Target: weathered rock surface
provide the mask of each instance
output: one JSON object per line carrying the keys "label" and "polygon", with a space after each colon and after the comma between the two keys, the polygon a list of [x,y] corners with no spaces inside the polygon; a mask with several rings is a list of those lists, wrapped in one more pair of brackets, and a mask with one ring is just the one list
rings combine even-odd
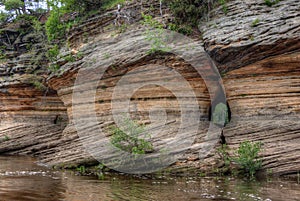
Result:
{"label": "weathered rock surface", "polygon": [[[165,125],[152,128],[152,142],[157,152],[171,142],[180,127],[180,103],[174,91],[156,85],[142,86],[146,82],[181,82],[157,66],[162,65],[169,67],[170,72],[178,72],[188,83],[195,94],[199,107],[200,121],[197,134],[192,132],[193,126],[185,127],[182,133],[186,139],[192,139],[192,143],[184,148],[177,146],[170,153],[184,151],[172,166],[173,171],[186,171],[187,168],[205,170],[219,167],[216,149],[221,132],[219,128],[207,137],[210,124],[208,120],[210,101],[217,89],[212,86],[220,80],[205,82],[188,61],[173,54],[164,54],[148,55],[149,44],[141,30],[141,24],[128,25],[128,31],[124,33],[114,30],[112,15],[105,15],[91,19],[72,31],[69,37],[73,51],[82,53],[83,57],[74,62],[61,62],[61,70],[47,79],[47,85],[52,89],[46,95],[32,86],[32,77],[21,73],[8,80],[8,68],[0,69],[4,76],[0,86],[1,108],[1,118],[0,135],[10,137],[0,144],[0,153],[36,154],[44,164],[66,166],[98,163],[87,151],[91,151],[107,159],[114,155],[94,145],[108,142],[110,134],[108,129],[115,121],[112,112],[112,100],[126,100],[128,93],[130,102],[128,110],[132,118],[137,119],[149,126],[151,121]],[[202,25],[204,48],[215,61],[222,75],[227,98],[231,111],[232,119],[222,132],[232,152],[242,142],[246,140],[263,142],[262,156],[264,169],[270,169],[275,175],[297,174],[300,166],[300,152],[299,148],[300,136],[300,30],[300,3],[295,0],[281,1],[271,7],[266,6],[263,1],[246,1],[242,2],[233,0],[227,3],[228,11],[225,16],[221,7],[212,11],[209,22]],[[196,41],[193,45],[187,43],[179,45],[183,50],[198,53],[199,58],[205,58],[205,53],[200,49],[202,43]],[[208,67],[209,63],[204,61],[201,71],[208,77],[214,78]],[[119,83],[123,83],[122,96],[114,96]],[[98,128],[103,128],[104,138],[94,138]],[[68,115],[68,124],[64,129],[64,124],[56,122],[58,118],[66,119]],[[209,149],[204,144],[213,144],[213,150],[207,154],[202,153]],[[93,71],[95,66],[103,70],[103,76],[95,76],[100,71]],[[176,92],[185,92],[183,85],[178,85]],[[84,74],[84,84],[77,78]],[[123,78],[129,75],[124,85]],[[85,149],[87,144],[91,144],[91,148]],[[85,41],[86,33],[91,33]],[[158,107],[163,107],[166,111],[161,111]],[[191,102],[186,93],[187,102]],[[120,114],[123,108],[117,108]],[[133,85],[137,90],[130,90]],[[74,96],[74,92],[82,96]],[[92,85],[97,86],[94,91]],[[97,116],[97,122],[93,117]]]}
{"label": "weathered rock surface", "polygon": [[[192,132],[196,125],[185,126],[180,135],[185,135],[182,140],[191,139],[191,143],[185,147],[173,147],[169,154],[175,154],[185,150],[179,157],[176,168],[183,167],[196,168],[203,164],[199,162],[199,152],[207,140],[212,140],[211,149],[217,146],[221,129],[216,127],[214,136],[207,136],[209,126],[208,117],[208,111],[210,104],[209,92],[203,80],[197,71],[189,64],[179,57],[173,54],[153,55],[146,54],[150,47],[143,29],[136,29],[116,37],[104,40],[95,41],[82,47],[80,51],[86,55],[82,60],[62,66],[59,76],[53,76],[48,81],[49,85],[56,90],[68,109],[68,114],[70,123],[63,133],[64,136],[76,136],[76,128],[80,135],[80,140],[78,136],[73,142],[60,145],[64,151],[54,152],[52,156],[41,161],[52,165],[67,164],[77,165],[83,162],[92,163],[96,160],[90,157],[91,152],[96,153],[106,159],[114,156],[105,152],[108,139],[107,137],[111,135],[108,129],[110,125],[114,124],[114,118],[122,113],[122,108],[113,108],[112,101],[124,101],[129,94],[131,103],[126,111],[130,113],[131,117],[147,124],[151,129],[151,141],[157,153],[169,143],[173,143],[181,124],[182,103],[177,98],[189,100],[189,96],[180,79],[172,76],[168,72],[175,70],[188,83],[195,94],[196,102],[202,106],[196,116],[203,118],[196,127],[197,132]],[[207,77],[215,75],[211,71],[208,60],[199,42],[188,43],[184,40],[180,47],[175,48],[181,50],[194,45],[192,52],[202,63],[198,64]],[[94,148],[86,148],[90,153],[83,152],[82,144],[92,147],[94,142],[100,144]],[[104,136],[92,132],[97,131],[98,126],[104,130]],[[168,89],[160,86],[164,82],[174,86]],[[121,94],[114,94],[117,87],[121,87]],[[74,96],[74,91],[79,90],[81,97]],[[205,161],[212,161],[213,155],[209,155]],[[86,86],[97,85],[94,91]],[[75,83],[76,79],[87,81],[83,83]],[[94,105],[95,110],[89,110],[89,105]],[[96,115],[98,120],[93,119],[93,111]],[[105,70],[101,80],[101,69]],[[89,99],[92,95],[96,94],[94,99]],[[121,84],[124,77],[128,80]],[[158,108],[165,108],[165,113]],[[95,65],[100,71],[94,70]],[[176,97],[180,92],[182,97]],[[212,94],[216,89],[212,87]],[[152,115],[149,120],[149,111]],[[191,110],[190,114],[191,118],[193,114]],[[163,66],[169,67],[164,70]],[[104,146],[102,150],[98,148]]]}
{"label": "weathered rock surface", "polygon": [[55,91],[49,90],[48,92],[39,90],[31,84],[26,82],[25,75],[23,76],[10,78],[14,80],[13,83],[5,82],[4,87],[1,82],[0,102],[1,101],[0,115],[1,119],[0,123],[1,127],[0,134],[1,141],[0,152],[8,154],[28,154],[37,155],[40,151],[45,150],[54,145],[56,140],[60,140],[62,131],[66,125],[67,119],[65,107],[57,95]]}
{"label": "weathered rock surface", "polygon": [[300,152],[299,148],[300,136],[300,32],[300,1],[286,0],[269,7],[265,5],[264,1],[231,1],[226,4],[228,11],[225,16],[221,8],[212,11],[211,20],[203,29],[204,46],[209,55],[215,60],[218,67],[222,73],[227,97],[232,113],[232,120],[223,131],[227,144],[233,149],[237,148],[238,144],[246,140],[255,141],[260,141],[264,143],[262,153],[264,168],[269,169],[276,174],[296,174],[300,168]]}
{"label": "weathered rock surface", "polygon": [[1,30],[0,42],[1,46],[0,77],[0,152],[7,154],[26,154],[39,155],[38,153],[54,145],[56,140],[60,140],[62,131],[66,125],[67,120],[66,109],[56,92],[48,87],[45,80],[48,75],[46,67],[48,62],[45,58],[45,36],[32,30],[31,26],[21,21],[16,24],[12,23]]}
{"label": "weathered rock surface", "polygon": [[229,71],[261,60],[273,56],[284,54],[291,52],[299,51],[300,47],[299,36],[300,38],[300,2],[296,0],[290,0],[280,1],[271,7],[267,6],[263,0],[257,0],[253,1],[230,1],[226,3],[227,12],[225,15],[221,6],[211,12],[211,18],[208,23],[201,27],[203,34],[204,45],[205,49],[218,65],[221,72]]}

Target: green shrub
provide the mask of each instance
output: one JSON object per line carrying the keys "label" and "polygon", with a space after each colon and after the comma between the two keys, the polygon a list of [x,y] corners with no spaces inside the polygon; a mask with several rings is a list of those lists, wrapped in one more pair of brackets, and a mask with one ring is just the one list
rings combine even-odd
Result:
{"label": "green shrub", "polygon": [[75,169],[81,174],[85,174],[86,172],[86,167],[83,165],[80,166]]}
{"label": "green shrub", "polygon": [[8,21],[12,16],[12,14],[6,13],[2,11],[0,13],[0,25],[3,24],[7,23]]}
{"label": "green shrub", "polygon": [[153,147],[151,143],[144,139],[150,136],[145,132],[145,127],[140,125],[136,122],[131,120],[132,119],[125,118],[122,125],[123,130],[115,126],[111,127],[110,131],[112,135],[111,140],[111,144],[120,149],[127,152],[135,154],[146,154],[144,153],[149,152],[153,151]]}
{"label": "green shrub", "polygon": [[193,31],[191,26],[187,25],[178,25],[173,23],[169,23],[168,25],[168,29],[172,31],[175,31],[182,34],[186,35],[190,35],[192,32]]}
{"label": "green shrub", "polygon": [[76,11],[77,12],[86,14],[88,12],[92,10],[96,10],[100,8],[104,2],[105,3],[107,1],[114,1],[112,0],[61,0],[62,5],[64,5],[60,7],[63,9],[67,12],[72,12]]}
{"label": "green shrub", "polygon": [[3,135],[5,136],[1,139],[0,138],[0,142],[3,142],[11,140],[10,139],[7,135]]}
{"label": "green shrub", "polygon": [[257,26],[260,21],[257,17],[251,24],[251,27],[253,27]]}
{"label": "green shrub", "polygon": [[230,168],[231,159],[228,152],[229,149],[227,145],[225,144],[221,144],[223,145],[219,148],[217,148],[217,152],[220,156],[223,162],[224,162],[224,166],[219,170],[218,169],[218,173],[221,173],[222,175],[230,172],[231,171]]}
{"label": "green shrub", "polygon": [[105,0],[101,1],[103,2],[102,8],[106,10],[109,9],[116,8],[118,4],[124,4],[125,2],[125,0]]}
{"label": "green shrub", "polygon": [[226,4],[226,0],[219,0],[219,4],[223,7],[222,8],[223,11],[226,15],[228,11],[228,8]]}
{"label": "green shrub", "polygon": [[10,11],[16,11],[16,14],[19,15],[21,14],[21,10],[23,10],[23,8],[25,5],[23,1],[19,0],[8,0],[4,1],[5,10]]}
{"label": "green shrub", "polygon": [[143,19],[142,24],[149,28],[146,31],[146,40],[150,41],[151,43],[151,47],[149,51],[148,50],[148,54],[151,54],[159,51],[164,52],[170,51],[168,50],[170,49],[168,46],[165,41],[166,41],[167,37],[164,33],[163,25],[152,17],[151,15],[146,15],[142,14]]}
{"label": "green shrub", "polygon": [[238,155],[237,156],[232,158],[231,160],[237,163],[240,167],[244,173],[249,174],[247,175],[251,178],[253,178],[256,172],[256,171],[260,169],[262,165],[262,162],[259,158],[258,160],[258,155],[261,150],[261,144],[260,142],[252,143],[248,141],[246,141],[241,143],[236,153]]}
{"label": "green shrub", "polygon": [[58,45],[54,45],[53,47],[48,50],[47,54],[46,54],[48,59],[50,60],[48,61],[55,62],[56,62],[58,58],[58,56],[60,52]]}
{"label": "green shrub", "polygon": [[32,26],[36,33],[41,33],[43,30],[44,29],[42,23],[36,19],[35,18],[32,22]]}
{"label": "green shrub", "polygon": [[5,50],[0,50],[0,63],[5,62],[7,58],[6,57]]}
{"label": "green shrub", "polygon": [[31,83],[35,88],[39,90],[44,91],[46,90],[46,88],[40,81],[36,80],[32,80]]}
{"label": "green shrub", "polygon": [[154,19],[153,18],[151,15],[146,15],[142,13],[142,15],[143,19],[142,24],[152,28],[156,28],[161,29],[163,28],[163,24],[162,24],[156,20]]}
{"label": "green shrub", "polygon": [[231,159],[228,153],[228,146],[226,144],[222,144],[222,146],[221,147],[217,149],[217,151],[220,155],[224,163],[224,165],[228,167],[230,165]]}
{"label": "green shrub", "polygon": [[173,14],[175,15],[177,24],[184,24],[188,23],[196,26],[199,21],[203,16],[207,14],[208,10],[209,3],[207,1],[197,0],[165,0],[165,1],[169,6]]}
{"label": "green shrub", "polygon": [[270,7],[278,3],[279,3],[280,0],[265,0],[265,4]]}
{"label": "green shrub", "polygon": [[[222,173],[222,174],[230,172],[235,174],[239,173],[243,173],[247,175],[250,179],[253,179],[257,170],[259,170],[262,166],[262,162],[258,155],[261,150],[261,143],[259,142],[254,143],[247,141],[240,143],[238,150],[236,150],[235,155],[236,156],[231,157],[228,152],[229,152],[229,147],[225,144],[221,147],[217,149],[217,152],[220,156],[224,163],[224,166],[220,169],[218,169],[218,173]],[[238,171],[235,167],[236,166],[229,166],[232,162],[236,163],[238,167]]]}
{"label": "green shrub", "polygon": [[51,64],[48,66],[48,70],[51,72],[56,73],[60,68],[61,67],[57,64]]}
{"label": "green shrub", "polygon": [[64,56],[64,58],[63,59],[68,62],[72,62],[76,61],[76,57],[75,57],[71,54]]}
{"label": "green shrub", "polygon": [[63,37],[65,34],[65,32],[66,28],[64,23],[62,23],[60,19],[62,14],[60,8],[53,8],[53,9],[50,13],[50,15],[47,20],[45,25],[46,29],[46,33],[49,41]]}

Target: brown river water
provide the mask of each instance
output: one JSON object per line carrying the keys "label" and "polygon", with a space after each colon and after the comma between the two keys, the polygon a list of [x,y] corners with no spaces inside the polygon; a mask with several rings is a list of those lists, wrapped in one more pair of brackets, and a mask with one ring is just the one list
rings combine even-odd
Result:
{"label": "brown river water", "polygon": [[153,179],[137,178],[130,176],[114,175],[110,174],[105,176],[103,180],[100,180],[95,177],[83,176],[76,176],[73,172],[67,171],[56,171],[42,166],[38,166],[33,158],[25,157],[0,156],[0,201],[99,201],[117,201],[121,200],[136,201],[149,201],[153,200],[162,201],[182,201],[186,200],[191,201],[224,201],[228,200],[265,201],[287,201],[300,200],[300,185],[295,181],[291,181],[280,179],[270,179],[262,181],[248,181],[231,177],[201,177],[197,178],[189,177],[184,178],[173,177]]}

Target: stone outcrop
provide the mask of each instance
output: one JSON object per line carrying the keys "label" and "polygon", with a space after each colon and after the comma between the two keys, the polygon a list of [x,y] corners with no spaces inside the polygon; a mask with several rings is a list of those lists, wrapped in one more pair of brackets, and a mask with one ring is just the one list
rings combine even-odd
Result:
{"label": "stone outcrop", "polygon": [[[77,165],[83,162],[88,163],[95,163],[95,159],[91,158],[90,154],[98,152],[97,148],[86,148],[94,143],[101,145],[105,144],[111,134],[108,129],[114,122],[113,111],[120,115],[120,108],[114,109],[111,104],[113,101],[126,100],[126,96],[132,93],[131,101],[128,111],[133,118],[148,125],[151,121],[154,125],[150,125],[152,137],[151,141],[157,152],[162,149],[175,138],[181,123],[182,102],[177,101],[178,98],[189,99],[182,94],[188,94],[183,87],[179,87],[176,80],[181,83],[176,77],[171,76],[168,72],[173,69],[187,82],[195,93],[195,98],[201,105],[200,111],[196,114],[203,119],[196,125],[198,132],[192,132],[195,125],[184,128],[184,139],[193,139],[189,146],[184,147],[187,152],[179,157],[176,168],[196,168],[203,164],[199,162],[199,149],[204,146],[209,126],[208,117],[208,112],[210,105],[210,98],[208,90],[198,71],[188,63],[178,56],[171,54],[162,54],[150,55],[146,52],[151,47],[146,39],[145,30],[139,28],[105,40],[101,39],[87,44],[79,50],[86,56],[81,60],[74,63],[68,63],[61,67],[60,73],[49,78],[48,84],[57,91],[67,108],[70,123],[62,134],[67,137],[74,136],[74,141],[61,144],[61,149],[66,151],[53,152],[53,155],[42,160],[43,162],[54,165],[64,164],[69,165]],[[199,42],[195,42],[188,45],[197,47],[191,52],[203,61],[201,65],[203,72],[209,74],[210,70],[209,62]],[[171,83],[175,81],[173,91],[160,86],[164,82]],[[92,134],[99,126],[104,130],[104,137],[94,136],[100,133]],[[117,98],[113,93],[117,87],[122,87],[122,93]],[[93,111],[89,110],[89,105],[94,105],[97,118],[96,123],[93,117]],[[172,147],[169,154],[180,152],[183,147]],[[101,69],[106,69],[101,80],[100,73],[91,66]],[[128,75],[129,83],[117,84]],[[95,92],[90,88],[86,89],[84,85],[91,85],[96,84]],[[75,97],[74,90],[79,90],[83,97]],[[187,47],[186,41],[176,49],[183,49]],[[166,120],[162,112],[157,107],[165,108]],[[214,139],[215,147],[219,140],[218,134]],[[102,154],[105,160],[113,155]],[[155,107],[150,120],[149,111]],[[92,97],[96,93],[94,102],[87,97]],[[84,74],[83,83],[78,82]],[[184,97],[176,97],[179,92]],[[220,128],[216,128],[216,132],[220,132]],[[78,139],[76,129],[80,134]],[[207,160],[212,160],[212,154]],[[162,66],[168,67],[167,71]],[[136,87],[131,91],[132,86]]]}
{"label": "stone outcrop", "polygon": [[299,41],[300,33],[300,27],[299,23],[300,19],[299,9],[300,5],[299,1],[295,0],[289,0],[281,1],[270,7],[266,5],[265,1],[260,0],[254,1],[245,1],[241,2],[235,1],[228,1],[225,6],[227,11],[225,15],[222,6],[212,11],[209,22],[202,26],[204,45],[205,49],[217,64],[221,72],[226,72],[264,59],[273,56],[299,51],[300,45]]}
{"label": "stone outcrop", "polygon": [[66,110],[63,104],[57,95],[55,91],[47,89],[44,91],[38,88],[32,84],[32,80],[38,79],[34,76],[25,74],[21,76],[16,75],[0,82],[0,87],[1,91],[0,93],[1,107],[0,111],[1,121],[0,120],[1,128],[1,145],[0,152],[10,154],[35,154],[39,151],[46,149],[54,143],[55,139],[60,139],[61,133],[65,126],[67,121]]}
{"label": "stone outcrop", "polygon": [[48,62],[45,56],[45,41],[46,37],[41,33],[35,32],[27,22],[20,21],[17,23],[12,23],[8,25],[1,30],[0,44],[1,44],[0,80],[0,142],[1,140],[0,152],[6,154],[23,154],[39,155],[39,152],[47,149],[52,146],[57,145],[56,140],[60,140],[62,131],[67,123],[66,109],[56,92],[48,87],[45,81],[48,74],[47,66]]}
{"label": "stone outcrop", "polygon": [[232,120],[223,131],[227,143],[233,149],[237,148],[238,144],[246,140],[264,142],[262,153],[264,168],[279,174],[296,174],[300,166],[300,151],[298,145],[300,141],[300,127],[299,123],[300,117],[300,36],[300,1],[288,0],[279,2],[271,7],[267,6],[264,1],[231,1],[226,4],[228,11],[225,16],[221,8],[214,10],[209,23],[203,27],[204,46],[209,55],[214,59],[219,69],[222,73],[227,97],[232,113]]}
{"label": "stone outcrop", "polygon": [[[231,114],[231,121],[223,130],[223,139],[233,152],[243,140],[263,142],[262,158],[264,171],[268,169],[277,175],[297,174],[300,166],[300,151],[298,147],[300,140],[300,42],[300,3],[295,0],[286,0],[269,7],[262,1],[246,1],[242,2],[233,0],[226,3],[227,11],[225,15],[221,6],[212,10],[208,22],[202,23],[200,30],[203,34],[203,43],[199,41],[181,43],[178,48],[202,58],[202,78],[191,64],[192,60],[182,58],[171,53],[158,53],[150,55],[146,52],[151,48],[141,24],[134,22],[139,20],[141,16],[134,16],[132,24],[127,26],[127,32],[114,25],[114,11],[88,20],[72,30],[68,38],[73,52],[79,52],[82,56],[74,62],[58,62],[61,66],[59,71],[49,77],[47,73],[34,75],[22,70],[17,73],[11,70],[20,64],[14,63],[0,68],[2,81],[0,82],[1,114],[0,134],[3,138],[0,147],[0,152],[6,153],[33,154],[39,157],[40,161],[48,165],[75,166],[82,164],[94,164],[98,162],[90,155],[91,151],[107,159],[113,156],[95,145],[106,143],[110,135],[109,127],[115,123],[112,102],[116,100],[126,100],[128,93],[130,102],[128,110],[132,118],[149,126],[153,121],[159,126],[152,128],[151,142],[157,152],[170,143],[180,128],[181,108],[176,93],[186,92],[183,85],[178,85],[175,92],[155,84],[143,86],[146,81],[157,82],[180,83],[177,77],[170,76],[169,72],[178,72],[194,92],[199,107],[200,121],[197,132],[193,133],[193,124],[183,128],[184,139],[192,139],[191,143],[183,148],[179,146],[169,152],[174,154],[184,151],[170,167],[175,172],[185,171],[189,168],[199,171],[220,167],[220,158],[215,149],[220,146],[221,129],[216,126],[210,136],[206,134],[210,130],[209,113],[210,103],[214,100],[217,89],[211,86],[223,83]],[[210,63],[201,45],[216,64],[222,76],[222,83],[210,70]],[[97,138],[92,134],[99,128],[103,129],[103,138]],[[37,82],[46,85],[44,91],[36,88]],[[114,95],[120,88],[123,93],[119,96]],[[134,10],[140,7],[131,4],[130,9]],[[157,67],[167,66],[169,71]],[[117,108],[119,115],[124,108]],[[135,86],[136,90],[131,91],[131,86]],[[94,76],[100,74],[103,69],[103,76]],[[83,83],[81,75],[85,75]],[[187,92],[185,98],[190,98]],[[94,71],[95,67],[101,71]],[[87,144],[93,145],[87,148]],[[209,77],[211,81],[205,80]]]}

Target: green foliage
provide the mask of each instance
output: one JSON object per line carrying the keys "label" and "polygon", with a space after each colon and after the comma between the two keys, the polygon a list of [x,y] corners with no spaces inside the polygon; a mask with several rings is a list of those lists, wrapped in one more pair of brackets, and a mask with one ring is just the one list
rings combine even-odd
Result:
{"label": "green foliage", "polygon": [[61,67],[57,64],[50,64],[48,67],[48,69],[49,71],[54,73],[57,72],[60,68]]}
{"label": "green foliage", "polygon": [[241,143],[236,153],[238,155],[237,156],[232,158],[231,160],[237,163],[243,171],[245,173],[251,178],[253,178],[256,172],[256,171],[260,169],[262,165],[262,162],[259,158],[258,160],[258,155],[261,150],[261,144],[260,142],[252,143],[248,141],[246,141]]}
{"label": "green foliage", "polygon": [[214,109],[214,110],[212,114],[212,119],[214,124],[218,125],[223,126],[229,123],[229,113],[227,105],[223,103],[218,103]]}
{"label": "green foliage", "polygon": [[47,58],[50,60],[48,61],[55,62],[56,62],[58,58],[59,53],[60,53],[58,45],[54,45],[53,47],[49,49],[47,53]]}
{"label": "green foliage", "polygon": [[224,163],[224,165],[228,167],[230,165],[231,159],[228,153],[228,146],[225,144],[221,144],[223,145],[219,148],[217,148],[217,151],[221,157]]}
{"label": "green foliage", "polygon": [[42,91],[46,90],[46,88],[40,81],[36,80],[32,80],[31,83],[35,88]]}
{"label": "green foliage", "polygon": [[217,148],[217,152],[221,158],[224,164],[224,166],[219,170],[218,168],[217,172],[220,173],[222,174],[220,175],[223,175],[230,172],[231,171],[230,168],[231,159],[228,153],[229,148],[228,147],[226,144],[221,144],[223,145],[219,148]]}
{"label": "green foliage", "polygon": [[49,41],[63,37],[65,33],[66,28],[64,23],[63,22],[62,24],[60,19],[62,15],[62,13],[60,10],[60,8],[53,8],[53,9],[50,13],[50,15],[47,20],[45,26],[46,30],[46,34],[48,38]]}
{"label": "green foliage", "polygon": [[4,141],[6,141],[10,140],[10,139],[6,134],[4,137]]}
{"label": "green foliage", "polygon": [[100,162],[96,168],[98,170],[103,171],[105,167],[105,165],[101,163]]}
{"label": "green foliage", "polygon": [[105,0],[60,0],[62,4],[61,8],[63,9],[67,12],[74,12],[74,11],[82,13],[84,12],[88,12],[92,10],[96,10],[100,8]]}
{"label": "green foliage", "polygon": [[142,24],[148,26],[152,28],[156,28],[161,29],[163,28],[163,25],[161,23],[154,19],[153,18],[151,15],[146,15],[142,13],[143,20]]}
{"label": "green foliage", "polygon": [[[32,22],[38,19],[35,17],[36,16],[25,14],[21,15],[18,15],[15,20],[16,21],[23,21],[24,24],[28,24],[30,26],[34,23]],[[28,27],[24,28],[26,27],[24,27],[23,30],[30,27]],[[21,29],[22,31],[22,28]]]}
{"label": "green foliage", "polygon": [[105,59],[109,59],[111,57],[110,53],[104,53],[103,58]]}
{"label": "green foliage", "polygon": [[100,163],[96,166],[95,165],[95,169],[94,173],[98,178],[100,180],[104,180],[105,178],[104,172],[107,171],[109,171],[109,167],[108,169],[104,164]]}
{"label": "green foliage", "polygon": [[164,33],[163,25],[156,20],[150,15],[146,15],[142,14],[143,20],[142,24],[148,27],[148,28],[146,32],[146,39],[151,42],[151,47],[149,51],[148,50],[148,54],[151,54],[160,51],[164,52],[169,51],[169,49],[165,41],[166,41],[166,36]]}
{"label": "green foliage", "polygon": [[175,31],[182,34],[186,35],[190,35],[192,32],[193,31],[191,26],[189,25],[180,25],[172,23],[169,23],[168,25],[168,29],[172,31]]}
{"label": "green foliage", "polygon": [[85,166],[82,165],[76,168],[76,170],[81,174],[85,174],[86,172],[86,170]]}
{"label": "green foliage", "polygon": [[43,30],[44,29],[42,23],[36,19],[35,18],[32,22],[32,26],[34,29],[36,33],[41,33]]}
{"label": "green foliage", "polygon": [[10,11],[16,11],[17,16],[18,15],[21,14],[20,10],[22,10],[22,9],[25,5],[23,1],[19,0],[7,0],[4,2],[5,10]]}
{"label": "green foliage", "polygon": [[111,140],[111,144],[120,149],[127,152],[135,154],[145,154],[146,152],[150,152],[154,150],[152,144],[145,139],[149,137],[147,133],[145,131],[145,127],[140,125],[136,122],[131,120],[132,119],[125,118],[122,125],[123,129],[123,130],[115,126],[111,127],[111,133],[112,135]]}
{"label": "green foliage", "polygon": [[280,0],[265,0],[265,4],[270,7],[278,3],[279,3]]}
{"label": "green foliage", "polygon": [[77,51],[76,57],[77,59],[81,59],[83,56],[83,52],[79,51],[78,53]]}
{"label": "green foliage", "polygon": [[179,24],[184,24],[188,23],[196,26],[201,18],[208,13],[209,3],[208,1],[196,0],[165,0],[165,1],[169,6],[176,18],[176,23]]}
{"label": "green foliage", "polygon": [[98,8],[101,2],[98,0],[99,1],[77,0],[61,0],[61,6],[57,3],[52,3],[51,5],[52,9],[46,23],[46,33],[49,41],[51,41],[55,39],[59,39],[64,37],[66,32],[68,31],[76,24],[81,20],[81,18],[77,16],[74,20],[69,14],[73,12],[75,12],[80,16],[83,12],[85,16],[86,15],[92,11]]}
{"label": "green foliage", "polygon": [[257,17],[251,24],[251,27],[253,27],[257,26],[260,21]]}
{"label": "green foliage", "polygon": [[226,0],[219,0],[219,4],[223,7],[222,8],[223,11],[226,15],[228,11],[228,8],[226,4]]}
{"label": "green foliage", "polygon": [[0,63],[1,63],[6,61],[6,57],[5,50],[0,50]]}
{"label": "green foliage", "polygon": [[64,13],[76,11],[79,12],[83,12],[85,8],[84,1],[78,0],[61,0],[62,6],[60,7],[62,12]]}
{"label": "green foliage", "polygon": [[124,4],[125,2],[125,0],[103,0],[102,8],[106,10],[114,8],[116,8],[118,4]]}
{"label": "green foliage", "polygon": [[256,171],[260,169],[262,165],[262,161],[259,159],[258,155],[261,150],[261,144],[260,142],[252,143],[248,141],[246,141],[241,143],[238,149],[235,153],[235,156],[231,157],[228,152],[229,152],[229,147],[225,144],[221,146],[223,147],[218,148],[217,151],[224,163],[224,167],[220,170],[222,174],[223,174],[230,171],[234,173],[237,172],[229,166],[233,162],[237,164],[241,171],[243,173],[247,174],[247,176],[251,179],[253,179],[255,175]]}
{"label": "green foliage", "polygon": [[13,16],[11,14],[3,12],[2,10],[0,13],[0,24],[4,24],[8,22],[8,20]]}
{"label": "green foliage", "polygon": [[66,55],[63,59],[68,62],[72,62],[76,61],[76,59],[73,55],[69,54],[71,55]]}
{"label": "green foliage", "polygon": [[0,138],[0,142],[3,142],[11,140],[10,139],[7,135],[3,135],[5,136],[1,139]]}

